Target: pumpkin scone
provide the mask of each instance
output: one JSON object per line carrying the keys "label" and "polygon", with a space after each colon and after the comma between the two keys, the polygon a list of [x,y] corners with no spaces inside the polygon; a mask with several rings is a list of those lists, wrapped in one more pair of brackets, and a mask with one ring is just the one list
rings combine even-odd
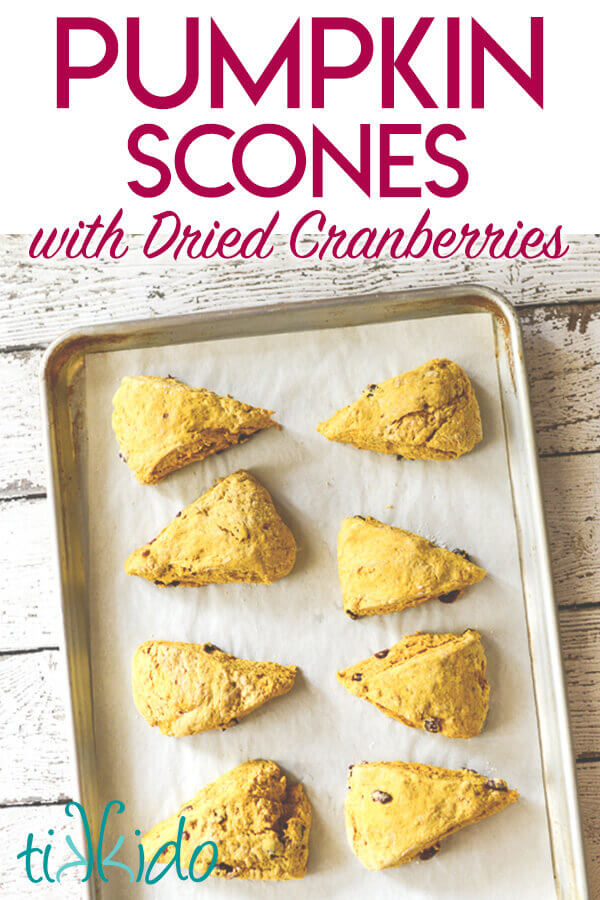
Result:
{"label": "pumpkin scone", "polygon": [[196,501],[182,511],[152,540],[129,555],[124,567],[128,574],[140,576],[161,586],[200,586],[212,583],[240,582],[269,584],[289,573],[295,562],[296,544],[292,534],[277,512],[268,491],[250,473],[240,470],[220,480]]}
{"label": "pumpkin scone", "polygon": [[469,378],[459,365],[447,359],[434,359],[411,371],[368,386],[356,401],[341,409],[326,421],[319,424],[317,430],[329,440],[351,444],[359,448],[389,454],[395,454],[407,459],[452,460],[471,450],[483,438],[479,406]]}
{"label": "pumpkin scone", "polygon": [[[150,859],[167,841],[176,841],[180,817],[185,817],[180,857],[183,868],[188,869],[195,847],[206,841],[214,841],[218,849],[218,861],[211,874],[219,877],[261,880],[288,880],[302,878],[306,873],[311,815],[311,807],[301,784],[290,785],[275,762],[264,760],[251,760],[227,772],[183,804],[175,814],[153,827],[141,840],[146,859]],[[199,874],[205,872],[210,859],[200,854],[193,870]],[[174,848],[170,847],[158,858],[160,863],[167,863],[173,858]]]}
{"label": "pumpkin scone", "polygon": [[454,601],[465,588],[481,581],[487,572],[470,561],[464,551],[452,551],[436,545],[424,538],[398,527],[387,525],[371,517],[355,516],[343,519],[338,536],[338,570],[345,612],[353,619],[369,615],[390,613],[414,606],[435,598],[448,603]]}
{"label": "pumpkin scone", "polygon": [[192,388],[172,377],[135,376],[124,378],[113,399],[112,425],[123,457],[139,482],[143,484],[156,484],[173,471],[247,440],[256,432],[276,425],[270,410],[254,407],[228,396],[222,396],[203,388]]}
{"label": "pumpkin scone", "polygon": [[408,636],[390,648],[379,651],[369,658],[337,673],[338,681],[352,694],[373,704],[385,714],[409,726],[455,738],[469,738],[481,733],[486,717],[489,703],[489,686],[486,676],[486,657],[479,633],[471,629],[461,634],[417,634]]}
{"label": "pumpkin scone", "polygon": [[271,699],[286,693],[293,687],[297,666],[285,666],[270,662],[259,662],[237,658],[208,643],[201,644],[148,640],[135,651],[132,667],[133,698],[137,709],[151,726],[158,726],[163,734],[176,737],[191,735],[216,728],[227,729]]}
{"label": "pumpkin scone", "polygon": [[417,858],[428,860],[437,853],[442,839],[503,809],[518,799],[518,791],[510,789],[503,780],[488,778],[468,769],[455,770],[398,761],[366,763],[350,766],[345,811],[347,837],[354,852],[366,869],[377,870],[398,866]]}

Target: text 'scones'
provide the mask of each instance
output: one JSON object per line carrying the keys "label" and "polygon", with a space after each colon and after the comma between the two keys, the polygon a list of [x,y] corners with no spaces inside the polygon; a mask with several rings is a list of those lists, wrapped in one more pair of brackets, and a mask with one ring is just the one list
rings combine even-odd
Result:
{"label": "text 'scones'", "polygon": [[463,589],[482,580],[486,574],[485,570],[472,563],[462,551],[451,551],[436,545],[422,537],[397,527],[390,526],[370,517],[355,516],[343,520],[338,536],[338,569],[345,612],[352,618],[393,612],[417,605],[435,597],[447,603],[453,601]]}
{"label": "text 'scones'", "polygon": [[487,778],[467,769],[453,770],[414,763],[396,762],[375,762],[351,766],[345,807],[347,836],[354,852],[365,867],[374,870],[398,866],[417,858],[428,859],[437,853],[440,841],[455,832],[503,809],[517,800],[518,791],[509,789],[504,781]]}
{"label": "text 'scones'", "polygon": [[470,738],[480,733],[487,715],[489,700],[489,685],[486,678],[486,657],[479,633],[468,629],[464,634],[417,634],[407,637],[388,649],[379,651],[372,656],[338,673],[338,679],[351,694],[370,702],[387,715],[409,726],[457,738]]}
{"label": "text 'scones'", "polygon": [[325,422],[320,423],[317,430],[329,440],[351,444],[359,448],[390,454],[396,454],[409,459],[453,460],[472,449],[482,438],[482,428],[479,407],[469,378],[457,364],[447,359],[435,359],[411,371],[376,384],[370,384],[355,402],[341,409]]}
{"label": "text 'scones'", "polygon": [[194,503],[186,508],[153,540],[133,552],[126,561],[125,568],[128,574],[141,576],[161,586],[172,585],[202,586],[211,583],[245,582],[268,584],[288,574],[294,566],[296,548],[294,537],[277,512],[268,491],[250,473],[239,471],[220,480]]}
{"label": "text 'scones'", "polygon": [[150,640],[141,645],[134,655],[132,667],[133,696],[137,709],[151,726],[158,726],[163,734],[177,737],[194,734],[215,728],[226,729],[271,699],[287,693],[293,685],[297,666],[285,666],[270,662],[258,662],[237,658],[220,650],[210,643],[199,644]]}
{"label": "text 'scones'", "polygon": [[124,378],[114,397],[112,424],[122,455],[138,480],[144,484],[155,484],[172,472],[192,462],[200,460],[244,441],[257,432],[275,425],[269,410],[254,407],[227,396],[222,396],[203,388],[193,388],[171,377],[136,376]]}
{"label": "text 'scones'", "polygon": [[[227,878],[270,880],[287,880],[301,878],[306,874],[311,808],[302,786],[298,784],[291,786],[277,765],[270,761],[253,759],[227,772],[183,804],[175,814],[153,827],[141,840],[147,861],[167,842],[177,840],[180,816],[185,817],[181,854],[182,868],[188,869],[195,848],[206,841],[213,841],[218,847],[218,862],[211,874]],[[211,858],[211,850],[201,851],[194,869],[198,874],[204,873]],[[169,848],[159,858],[160,863],[169,863],[175,850]]]}

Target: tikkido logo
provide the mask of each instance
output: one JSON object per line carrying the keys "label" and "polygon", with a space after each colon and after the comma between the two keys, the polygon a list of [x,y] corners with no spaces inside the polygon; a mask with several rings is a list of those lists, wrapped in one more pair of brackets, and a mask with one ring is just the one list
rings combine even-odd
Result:
{"label": "tikkido logo", "polygon": [[[28,880],[36,885],[42,882],[59,883],[64,872],[70,869],[81,868],[85,870],[81,882],[88,882],[96,868],[97,876],[103,883],[109,880],[106,870],[110,868],[123,870],[129,877],[130,883],[157,884],[173,867],[180,881],[190,880],[195,883],[203,882],[209,877],[217,865],[218,849],[214,841],[208,840],[194,847],[189,857],[189,846],[185,848],[185,856],[190,858],[186,870],[182,862],[182,844],[190,839],[190,834],[185,828],[185,815],[179,818],[177,837],[160,845],[147,863],[143,843],[138,841],[137,848],[138,854],[137,871],[115,857],[125,841],[124,835],[119,835],[110,851],[105,854],[104,839],[111,808],[118,815],[125,811],[125,804],[115,799],[105,805],[96,846],[92,839],[90,826],[87,815],[82,805],[74,800],[65,805],[65,815],[73,819],[78,812],[80,818],[86,846],[83,853],[77,848],[71,835],[65,835],[65,841],[73,857],[58,867],[54,878],[50,871],[50,857],[53,849],[52,842],[47,842],[44,848],[34,845],[34,833],[28,833],[25,849],[16,855],[18,860],[23,859]],[[34,866],[34,857],[37,853],[41,856],[41,875],[38,866]],[[171,858],[163,864],[160,859],[166,852]],[[138,839],[142,833],[137,828],[134,833]],[[154,870],[157,865],[164,866],[154,875]],[[49,828],[48,835],[53,838],[54,829]]]}

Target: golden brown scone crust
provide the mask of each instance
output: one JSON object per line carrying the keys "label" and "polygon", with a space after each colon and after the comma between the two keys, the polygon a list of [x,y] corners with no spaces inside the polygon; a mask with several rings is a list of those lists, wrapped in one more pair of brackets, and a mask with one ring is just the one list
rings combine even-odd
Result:
{"label": "golden brown scone crust", "polygon": [[490,779],[466,769],[455,770],[399,761],[367,763],[351,766],[345,807],[347,836],[354,852],[366,868],[376,870],[398,866],[417,858],[428,859],[436,853],[442,839],[459,830],[503,809],[519,798],[518,791],[509,789],[503,780]]}
{"label": "golden brown scone crust", "polygon": [[319,424],[317,430],[329,440],[351,444],[359,448],[390,454],[396,454],[408,459],[453,460],[471,450],[482,438],[482,427],[479,407],[469,378],[457,364],[447,359],[435,359],[407,373],[368,386],[358,400],[335,413],[330,419]]}
{"label": "golden brown scone crust", "polygon": [[486,678],[486,657],[479,633],[471,629],[461,634],[417,634],[405,637],[399,643],[339,672],[337,678],[351,694],[370,702],[387,715],[409,726],[455,738],[469,738],[481,733],[489,706],[489,685]]}
{"label": "golden brown scone crust", "polygon": [[193,388],[171,377],[135,376],[124,378],[113,399],[112,425],[123,456],[138,481],[144,484],[156,484],[173,471],[246,440],[253,434],[276,424],[271,417],[272,411],[254,407],[228,396],[224,397],[204,388]]}
{"label": "golden brown scone crust", "polygon": [[199,644],[149,640],[138,648],[133,658],[132,679],[134,701],[138,710],[151,726],[158,726],[163,734],[178,737],[194,734],[215,728],[227,729],[274,697],[287,693],[293,685],[297,666],[285,666],[270,662],[258,662],[237,658],[220,650],[210,643]]}
{"label": "golden brown scone crust", "polygon": [[140,576],[161,586],[174,585],[202,586],[207,584],[239,582],[268,584],[288,574],[295,563],[296,544],[292,533],[279,516],[268,492],[250,473],[240,470],[220,480],[196,501],[185,509],[153,540],[133,552],[126,561],[125,569],[128,574]]}
{"label": "golden brown scone crust", "polygon": [[[264,880],[287,880],[301,878],[306,874],[311,808],[301,784],[290,786],[276,763],[264,760],[252,760],[228,771],[214,782],[203,788],[190,800],[186,801],[174,815],[153,827],[142,839],[146,859],[150,859],[164,843],[177,837],[180,816],[185,816],[185,829],[181,855],[182,867],[188,869],[194,848],[206,840],[213,840],[218,846],[218,862],[212,874],[219,877]],[[195,871],[199,875],[205,871],[210,858],[210,850],[207,857],[200,854]],[[160,863],[168,863],[174,853],[172,847],[160,856]]]}
{"label": "golden brown scone crust", "polygon": [[338,569],[345,611],[353,618],[369,615],[390,613],[420,604],[432,598],[446,597],[482,580],[487,573],[462,555],[437,546],[423,537],[393,526],[386,525],[371,517],[354,516],[343,520],[338,536]]}

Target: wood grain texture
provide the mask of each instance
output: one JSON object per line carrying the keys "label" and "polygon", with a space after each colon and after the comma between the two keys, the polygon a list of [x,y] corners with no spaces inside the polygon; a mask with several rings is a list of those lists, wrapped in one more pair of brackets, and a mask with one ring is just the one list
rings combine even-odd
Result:
{"label": "wood grain texture", "polygon": [[65,685],[62,658],[56,650],[0,656],[0,690],[3,698],[0,709],[0,806],[26,803],[55,802],[73,796],[73,784],[71,778],[71,763],[64,708]]}
{"label": "wood grain texture", "polygon": [[0,502],[0,570],[4,574],[0,586],[0,652],[18,651],[57,646],[60,642],[60,613],[54,573],[54,565],[51,556],[49,524],[50,508],[45,498]]}
{"label": "wood grain texture", "polygon": [[533,414],[539,451],[544,454],[583,452],[600,448],[600,303],[587,303],[520,311]]}
{"label": "wood grain texture", "polygon": [[[4,900],[22,900],[27,897],[36,900],[44,900],[49,897],[59,900],[75,900],[84,896],[79,877],[70,870],[64,873],[59,884],[33,884],[26,877],[23,860],[16,857],[26,846],[27,835],[32,832],[35,846],[44,848],[48,840],[52,842],[52,851],[49,858],[49,871],[53,878],[61,864],[73,858],[65,841],[66,834],[72,835],[76,846],[82,848],[74,822],[66,816],[64,806],[60,804],[51,806],[0,808],[0,832],[3,838],[0,842],[0,894]],[[33,859],[32,876],[38,878],[42,875],[41,858],[37,853]],[[53,836],[48,835],[49,828],[55,832]]]}
{"label": "wood grain texture", "polygon": [[589,608],[560,612],[560,636],[568,693],[574,751],[579,762],[587,759],[600,760],[600,605]]}
{"label": "wood grain texture", "polygon": [[[572,305],[520,310],[538,445],[542,455],[600,450],[600,304],[591,303],[576,307]],[[41,435],[41,420],[38,392],[38,375],[43,352],[37,349],[0,353],[0,382],[5,388],[0,399],[0,498],[27,496],[43,492],[46,478]]]}
{"label": "wood grain texture", "polygon": [[0,318],[4,326],[3,345],[8,348],[45,344],[72,326],[119,319],[195,312],[209,308],[224,308],[249,302],[294,301],[385,290],[430,287],[454,283],[483,283],[500,291],[514,304],[531,304],[600,297],[600,243],[591,234],[569,239],[571,250],[562,260],[512,261],[425,258],[421,260],[329,261],[319,263],[293,258],[280,238],[273,256],[264,261],[244,260],[227,263],[200,260],[192,266],[155,264],[134,254],[117,264],[107,261],[79,263],[62,259],[40,262],[29,259],[27,236],[0,237],[0,269],[4,276],[0,285]]}
{"label": "wood grain texture", "polygon": [[[600,453],[574,456],[548,458],[540,460],[540,472],[551,554],[556,598],[559,604],[564,607],[600,602]],[[600,660],[600,644],[597,649]]]}
{"label": "wood grain texture", "polygon": [[31,495],[45,491],[46,476],[42,444],[41,415],[39,392],[39,375],[42,350],[0,353],[0,383],[2,387],[0,403],[0,498]]}
{"label": "wood grain texture", "polygon": [[598,801],[600,794],[600,761],[577,765],[577,777],[581,810],[588,864],[591,900],[598,900],[600,896],[600,805]]}

